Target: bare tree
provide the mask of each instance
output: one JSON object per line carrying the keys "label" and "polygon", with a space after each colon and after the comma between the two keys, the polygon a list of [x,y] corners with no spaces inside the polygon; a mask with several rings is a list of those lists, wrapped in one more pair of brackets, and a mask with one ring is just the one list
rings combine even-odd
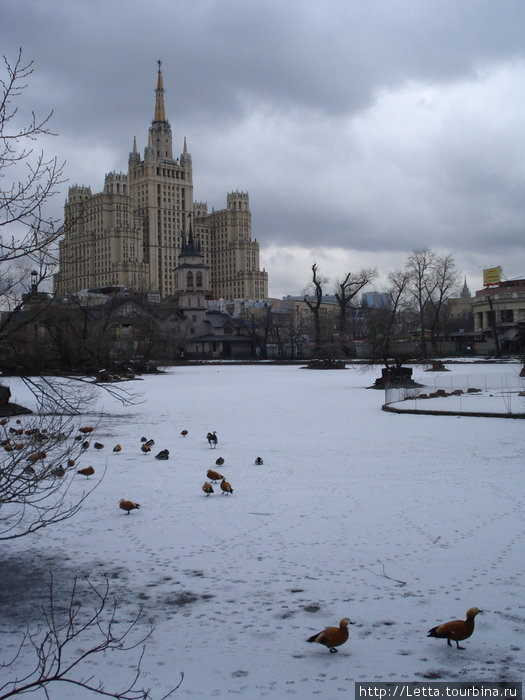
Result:
{"label": "bare tree", "polygon": [[[58,605],[51,577],[49,609],[44,609],[45,626],[43,630],[36,633],[26,632],[13,658],[0,663],[0,673],[12,675],[22,664],[25,648],[32,648],[36,657],[33,667],[28,671],[23,668],[12,680],[0,680],[0,700],[42,689],[46,698],[50,699],[49,686],[63,684],[84,689],[96,695],[124,700],[154,700],[149,689],[138,687],[142,673],[141,666],[145,652],[145,642],[152,634],[153,628],[137,639],[132,639],[137,627],[141,611],[127,624],[120,624],[117,620],[117,601],[109,597],[109,584],[106,578],[103,587],[96,587],[86,578],[88,589],[94,602],[93,607],[88,609],[79,602],[78,582],[75,578],[68,605],[64,608]],[[132,678],[123,688],[107,690],[101,680],[97,681],[92,674],[83,667],[84,662],[94,656],[117,652],[126,652],[141,648]],[[97,642],[83,651],[78,649],[78,644],[93,631],[98,631],[99,638]],[[181,672],[179,683],[159,699],[165,700],[179,688],[184,677]]]}
{"label": "bare tree", "polygon": [[388,285],[382,295],[384,302],[380,307],[374,309],[369,318],[368,341],[371,348],[371,359],[379,361],[388,369],[393,365],[399,367],[406,358],[398,341],[403,334],[403,315],[406,309],[408,290],[410,279],[409,273],[405,270],[391,272],[388,277]]}
{"label": "bare tree", "polygon": [[341,341],[344,342],[346,335],[346,315],[352,301],[357,294],[366,286],[375,280],[378,274],[377,270],[369,268],[363,268],[357,273],[348,272],[342,281],[337,283],[337,290],[335,294],[339,307],[339,330],[341,337]]}
{"label": "bare tree", "polygon": [[433,293],[428,300],[432,311],[431,332],[432,345],[434,353],[437,353],[437,345],[441,327],[441,322],[444,308],[447,302],[457,291],[459,284],[459,276],[452,254],[436,257],[433,269]]}
{"label": "bare tree", "polygon": [[315,301],[311,302],[305,294],[304,300],[312,314],[314,323],[314,353],[320,350],[322,342],[322,338],[320,314],[320,309],[323,297],[323,287],[327,282],[326,278],[319,276],[316,263],[312,264],[312,282]]}
{"label": "bare tree", "polygon": [[419,322],[420,343],[421,353],[423,357],[427,357],[426,335],[425,331],[426,309],[434,292],[437,281],[434,272],[436,260],[436,254],[430,250],[426,249],[417,249],[412,251],[407,263],[406,267],[409,277],[408,289],[416,306],[416,310]]}
{"label": "bare tree", "polygon": [[[29,286],[27,281],[30,270],[36,272],[38,278],[33,280],[33,285],[49,277],[54,260],[53,245],[62,233],[57,220],[45,213],[45,206],[63,182],[63,164],[59,163],[56,157],[46,157],[43,151],[35,151],[32,144],[43,136],[55,135],[49,130],[52,111],[43,118],[39,118],[33,113],[21,126],[16,102],[28,86],[27,82],[33,72],[33,63],[23,61],[21,48],[14,63],[3,57],[5,73],[0,79],[2,91],[0,98],[0,176],[2,183],[0,190],[0,275],[4,300],[21,285]],[[19,263],[16,277],[6,272],[6,262],[12,266],[15,261]]]}

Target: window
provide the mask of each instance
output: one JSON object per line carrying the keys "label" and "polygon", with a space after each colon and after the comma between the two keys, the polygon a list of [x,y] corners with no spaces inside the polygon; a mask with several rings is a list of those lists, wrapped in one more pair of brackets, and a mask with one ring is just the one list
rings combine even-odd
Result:
{"label": "window", "polygon": [[193,287],[193,273],[190,271],[188,271],[187,274],[187,287]]}
{"label": "window", "polygon": [[202,272],[198,271],[196,274],[196,286],[198,287],[202,287],[203,285],[203,277]]}

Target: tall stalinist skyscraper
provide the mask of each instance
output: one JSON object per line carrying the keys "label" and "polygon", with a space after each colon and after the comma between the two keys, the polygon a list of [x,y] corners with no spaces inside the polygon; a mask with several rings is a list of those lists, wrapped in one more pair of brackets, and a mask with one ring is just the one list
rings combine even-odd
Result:
{"label": "tall stalinist skyscraper", "polygon": [[173,159],[171,126],[166,118],[161,64],[159,60],[154,115],[143,157],[139,155],[135,137],[128,162],[128,173],[107,173],[103,192],[93,194],[88,186],[71,186],[65,206],[65,235],[59,245],[59,270],[55,277],[55,291],[60,297],[86,289],[120,286],[139,292],[158,293],[163,298],[174,296],[178,292],[173,278],[181,247],[190,228],[210,271],[210,289],[213,297],[229,299],[239,298],[260,300],[268,297],[268,274],[259,268],[259,243],[251,239],[251,217],[248,193],[235,191],[227,194],[226,209],[209,212],[206,202],[194,202],[192,160],[184,137],[182,153]]}

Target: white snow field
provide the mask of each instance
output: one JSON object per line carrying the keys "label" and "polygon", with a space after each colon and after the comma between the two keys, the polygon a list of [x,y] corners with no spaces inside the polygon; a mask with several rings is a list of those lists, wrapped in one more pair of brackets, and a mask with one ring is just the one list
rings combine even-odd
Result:
{"label": "white snow field", "polygon": [[[103,473],[103,479],[75,518],[31,536],[1,543],[0,640],[4,660],[14,651],[25,628],[37,629],[51,571],[63,602],[76,574],[100,585],[105,573],[119,602],[119,620],[127,622],[143,607],[138,633],[155,624],[142,664],[142,683],[158,699],[185,676],[174,697],[224,698],[236,695],[249,698],[354,698],[354,681],[522,681],[525,674],[525,599],[523,592],[525,569],[525,422],[515,419],[391,414],[381,410],[385,392],[367,389],[379,374],[379,368],[326,371],[263,365],[208,365],[167,368],[164,374],[126,383],[128,388],[141,394],[141,402],[125,407],[98,389],[98,408],[78,422],[97,424],[92,440],[104,443],[104,450],[87,449],[79,466],[93,465],[97,473],[90,480],[75,473],[69,494],[75,499]],[[82,672],[103,679],[109,689],[123,686],[131,677],[138,651],[94,657]],[[425,635],[436,623],[462,618],[472,605],[483,610],[462,650]],[[352,621],[349,641],[335,653],[304,640],[347,615]],[[521,363],[448,365],[454,374],[507,374],[517,387]],[[235,493],[223,496],[217,483],[210,498],[201,491],[208,468],[216,468],[230,481]],[[77,687],[58,684],[48,687],[52,700],[89,697]],[[14,402],[28,405],[31,399],[24,388],[10,381]],[[118,506],[121,497],[139,502],[142,508],[126,515]],[[140,453],[141,435],[156,440],[151,454]],[[217,430],[218,448],[209,449],[206,433]],[[164,447],[170,450],[170,460],[159,461],[153,456]],[[75,653],[89,645],[90,635],[74,644]],[[77,597],[88,600],[83,583]],[[111,452],[115,443],[122,444],[121,454]],[[217,457],[224,457],[224,466],[214,467]],[[21,661],[32,659],[28,649]],[[44,698],[42,690],[30,697]]]}

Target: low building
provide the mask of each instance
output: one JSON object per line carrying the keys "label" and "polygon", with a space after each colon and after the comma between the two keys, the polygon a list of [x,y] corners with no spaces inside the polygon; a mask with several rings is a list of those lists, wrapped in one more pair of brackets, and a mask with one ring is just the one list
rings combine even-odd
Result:
{"label": "low building", "polygon": [[498,354],[502,353],[509,354],[523,353],[525,349],[525,279],[504,280],[495,285],[476,291],[472,304],[472,309],[474,317],[474,331],[482,336],[483,340],[490,352]]}

